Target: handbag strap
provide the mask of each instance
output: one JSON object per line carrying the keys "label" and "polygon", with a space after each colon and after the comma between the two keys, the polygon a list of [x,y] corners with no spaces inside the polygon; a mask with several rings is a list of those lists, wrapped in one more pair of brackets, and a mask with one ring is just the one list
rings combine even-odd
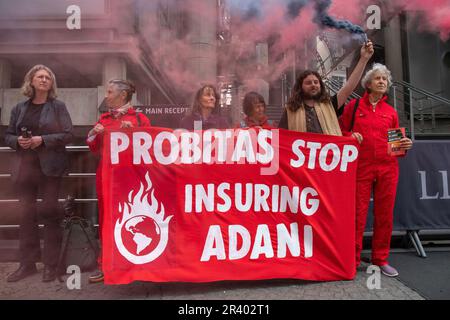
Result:
{"label": "handbag strap", "polygon": [[349,131],[352,131],[353,129],[355,118],[356,112],[359,105],[359,103],[360,99],[358,98],[355,103],[352,115],[352,117]]}

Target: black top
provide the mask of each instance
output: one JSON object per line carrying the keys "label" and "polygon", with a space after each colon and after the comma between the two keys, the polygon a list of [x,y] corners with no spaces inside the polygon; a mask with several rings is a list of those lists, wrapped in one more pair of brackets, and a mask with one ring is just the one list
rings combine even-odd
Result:
{"label": "black top", "polygon": [[319,133],[322,134],[323,132],[315,109],[314,106],[311,106],[304,104],[305,106],[306,126],[307,132]]}
{"label": "black top", "polygon": [[[306,120],[307,132],[319,133],[323,133],[322,129],[318,120],[316,112],[314,108],[310,106],[306,106],[305,111],[306,116]],[[339,108],[338,104],[337,95],[333,95],[335,96],[330,97],[330,101],[338,117],[343,113],[343,108]],[[284,110],[281,120],[280,120],[278,128],[288,129],[287,111]]]}
{"label": "black top", "polygon": [[[41,112],[40,119],[35,121],[34,125],[38,126],[38,134],[42,136],[43,142],[41,146],[33,150],[32,153],[36,153],[38,157],[37,161],[43,174],[50,177],[62,177],[68,167],[68,155],[65,149],[66,145],[72,142],[73,136],[73,128],[71,119],[66,106],[63,102],[56,99],[49,99],[44,105]],[[5,132],[5,141],[6,145],[13,149],[19,151],[15,153],[16,161],[12,161],[11,166],[12,180],[14,183],[18,181],[20,171],[23,167],[23,154],[20,147],[17,142],[19,136],[21,135],[20,124],[25,123],[23,120],[28,110],[33,111],[37,111],[31,105],[31,98],[17,104],[11,111],[10,121]],[[36,132],[31,133],[36,136]]]}
{"label": "black top", "polygon": [[199,112],[195,112],[188,115],[181,119],[179,127],[189,130],[194,130],[194,121],[202,121],[202,130],[215,129],[226,129],[230,127],[228,122],[226,118],[218,114],[211,114],[207,119],[203,119]]}
{"label": "black top", "polygon": [[41,104],[35,104],[31,102],[27,108],[26,112],[20,124],[19,123],[19,128],[26,127],[28,131],[32,130],[31,131],[32,136],[37,136],[41,135],[39,128],[39,123],[42,110],[45,103]]}

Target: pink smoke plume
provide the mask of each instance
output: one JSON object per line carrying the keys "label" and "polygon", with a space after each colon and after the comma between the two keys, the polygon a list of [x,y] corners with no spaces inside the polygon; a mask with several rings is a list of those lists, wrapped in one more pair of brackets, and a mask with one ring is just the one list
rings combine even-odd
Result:
{"label": "pink smoke plume", "polygon": [[333,0],[330,7],[329,14],[339,19],[346,19],[352,21],[352,22],[361,26],[364,28],[365,19],[366,19],[365,9],[375,1],[371,0]]}
{"label": "pink smoke plume", "polygon": [[[238,81],[260,78],[270,82],[277,81],[288,68],[292,68],[292,58],[288,58],[293,51],[297,50],[297,57],[306,65],[315,59],[313,52],[301,53],[305,43],[313,39],[325,29],[314,21],[315,15],[314,0],[291,0],[302,4],[294,16],[289,16],[288,1],[261,0],[253,2],[255,12],[250,14],[241,8],[233,8],[231,15],[231,39],[227,44],[217,46],[214,53],[222,68],[217,75],[235,75]],[[161,31],[161,25],[158,16],[154,15],[147,19],[143,32],[153,40],[151,45],[152,53],[158,66],[171,81],[178,90],[186,93],[193,92],[202,83],[212,81],[205,75],[193,73],[189,66],[193,60],[202,56],[201,45],[196,47],[192,42],[193,35],[200,30],[191,30],[188,23],[183,35]],[[394,0],[384,4],[381,18],[386,20],[391,13],[398,13],[402,10],[423,12],[418,16],[421,29],[431,30],[439,33],[442,40],[448,39],[450,35],[450,0],[430,0],[426,2],[421,0]],[[333,0],[328,10],[328,14],[339,20],[348,20],[365,28],[366,9],[374,0]],[[197,21],[211,21],[217,18],[217,8],[213,6],[203,6],[201,2],[193,0],[172,2],[188,16]],[[269,43],[269,65],[263,68],[256,63],[256,43]],[[339,33],[343,44],[350,42],[351,35],[343,31]],[[214,47],[216,39],[214,35],[210,42]],[[203,50],[209,50],[206,44]]]}
{"label": "pink smoke plume", "polygon": [[[231,27],[232,39],[224,46],[217,46],[215,54],[222,68],[217,74],[227,76],[232,74],[238,82],[256,78],[261,78],[270,82],[277,81],[288,68],[292,68],[292,54],[293,50],[301,51],[297,56],[305,65],[316,58],[313,54],[299,50],[304,47],[306,42],[312,40],[323,30],[314,21],[314,2],[306,0],[294,0],[303,4],[295,16],[289,16],[287,1],[262,0],[253,2],[258,12],[257,16],[249,17],[245,11],[233,10],[231,14]],[[193,43],[197,30],[189,29],[189,22],[184,35],[180,36],[170,32],[161,31],[161,18],[154,15],[148,17],[141,28],[147,39],[152,39],[152,54],[158,66],[180,92],[187,93],[194,91],[201,83],[214,81],[216,79],[208,79],[207,75],[197,74],[191,71],[194,58],[202,59],[201,45],[196,47]],[[217,8],[213,6],[204,6],[202,1],[189,0],[181,2],[167,0],[173,5],[196,21],[206,21],[217,18]],[[340,10],[349,5],[342,0],[336,0],[329,12],[358,22],[365,16],[360,4],[363,0],[350,0],[353,7],[349,10]],[[256,63],[256,43],[269,43],[268,66],[261,66]],[[142,10],[149,9],[155,11],[157,5],[145,2]],[[140,53],[137,44],[135,57]],[[215,34],[211,44],[216,41]],[[204,50],[209,50],[206,44]]]}
{"label": "pink smoke plume", "polygon": [[435,32],[438,32],[442,41],[447,41],[450,37],[450,0],[430,0],[426,1],[418,0],[396,0],[395,3],[403,7],[403,9],[409,12],[415,13],[418,15],[419,29]]}
{"label": "pink smoke plume", "polygon": [[[292,1],[300,5],[298,12],[292,14],[286,1],[263,0],[254,3],[253,12],[249,16],[248,12],[236,10],[232,11],[232,26],[233,40],[230,51],[234,54],[227,54],[227,60],[235,58],[238,62],[226,64],[236,66],[232,72],[242,79],[248,79],[259,77],[271,82],[279,80],[280,76],[289,69],[293,68],[293,50],[297,51],[297,58],[306,66],[316,59],[313,52],[305,52],[301,49],[323,31],[323,27],[318,25],[314,20],[316,14],[313,1],[301,0]],[[330,9],[330,13],[357,23],[365,19],[365,11],[362,5],[370,0],[337,0]],[[269,63],[266,69],[260,70],[255,70],[255,66],[246,63],[255,52],[255,43],[266,42],[270,44]],[[347,38],[346,42],[350,42],[351,36],[343,32],[343,38]]]}
{"label": "pink smoke plume", "polygon": [[[260,2],[251,15],[245,12],[236,10],[232,12],[232,27],[233,39],[230,51],[234,54],[227,54],[228,60],[233,56],[238,63],[228,63],[236,67],[232,72],[242,79],[248,79],[260,77],[270,82],[277,81],[286,70],[293,68],[292,50],[296,50],[298,59],[305,65],[315,60],[314,54],[310,52],[306,54],[301,49],[324,29],[314,22],[314,2],[303,1],[298,13],[292,16],[286,2],[265,0]],[[266,69],[255,71],[255,66],[246,63],[255,52],[255,44],[261,42],[269,42],[269,63]],[[355,5],[355,9],[351,11],[352,17],[346,16],[347,19],[364,16],[364,12],[360,5]],[[355,4],[359,4],[363,0],[351,0]]]}

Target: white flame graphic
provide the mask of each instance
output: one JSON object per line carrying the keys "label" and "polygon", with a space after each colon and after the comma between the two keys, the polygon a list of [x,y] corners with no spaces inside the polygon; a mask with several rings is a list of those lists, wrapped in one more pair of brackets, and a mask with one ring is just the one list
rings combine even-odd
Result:
{"label": "white flame graphic", "polygon": [[[122,213],[122,218],[117,220],[115,226],[114,235],[117,247],[122,256],[123,256],[129,261],[135,264],[144,264],[152,261],[159,257],[165,249],[168,241],[169,222],[173,216],[173,214],[164,220],[165,211],[162,202],[160,206],[160,213],[157,212],[159,204],[154,195],[154,188],[152,188],[152,183],[147,172],[145,176],[147,186],[144,191],[144,186],[141,182],[139,191],[133,196],[134,190],[131,190],[128,196],[128,201],[123,204],[119,204],[119,212]],[[160,240],[156,248],[151,252],[143,256],[139,256],[132,253],[124,246],[122,236],[122,229],[125,223],[132,218],[140,216],[146,216],[154,220],[157,224],[161,232],[160,236]],[[148,201],[151,196],[151,202]]]}

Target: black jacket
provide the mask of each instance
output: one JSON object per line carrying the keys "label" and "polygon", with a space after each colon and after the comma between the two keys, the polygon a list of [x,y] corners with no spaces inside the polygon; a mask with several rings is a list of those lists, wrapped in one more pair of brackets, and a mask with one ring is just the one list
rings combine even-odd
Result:
{"label": "black jacket", "polygon": [[[42,172],[47,176],[51,176],[55,177],[63,175],[68,167],[68,157],[65,146],[73,140],[73,130],[71,118],[63,101],[55,100],[48,100],[44,105],[40,116],[39,127],[43,141],[43,145],[36,149],[38,156]],[[5,141],[8,146],[16,150],[16,160],[12,165],[12,175],[13,181],[16,181],[21,164],[23,150],[18,145],[17,140],[21,133],[19,126],[32,99],[29,100],[18,103],[12,110],[9,125],[5,134]]]}
{"label": "black jacket", "polygon": [[194,130],[194,121],[202,121],[202,130],[215,129],[225,129],[230,128],[229,124],[226,118],[218,114],[211,114],[205,121],[202,117],[198,111],[188,115],[181,119],[179,127],[189,130]]}

